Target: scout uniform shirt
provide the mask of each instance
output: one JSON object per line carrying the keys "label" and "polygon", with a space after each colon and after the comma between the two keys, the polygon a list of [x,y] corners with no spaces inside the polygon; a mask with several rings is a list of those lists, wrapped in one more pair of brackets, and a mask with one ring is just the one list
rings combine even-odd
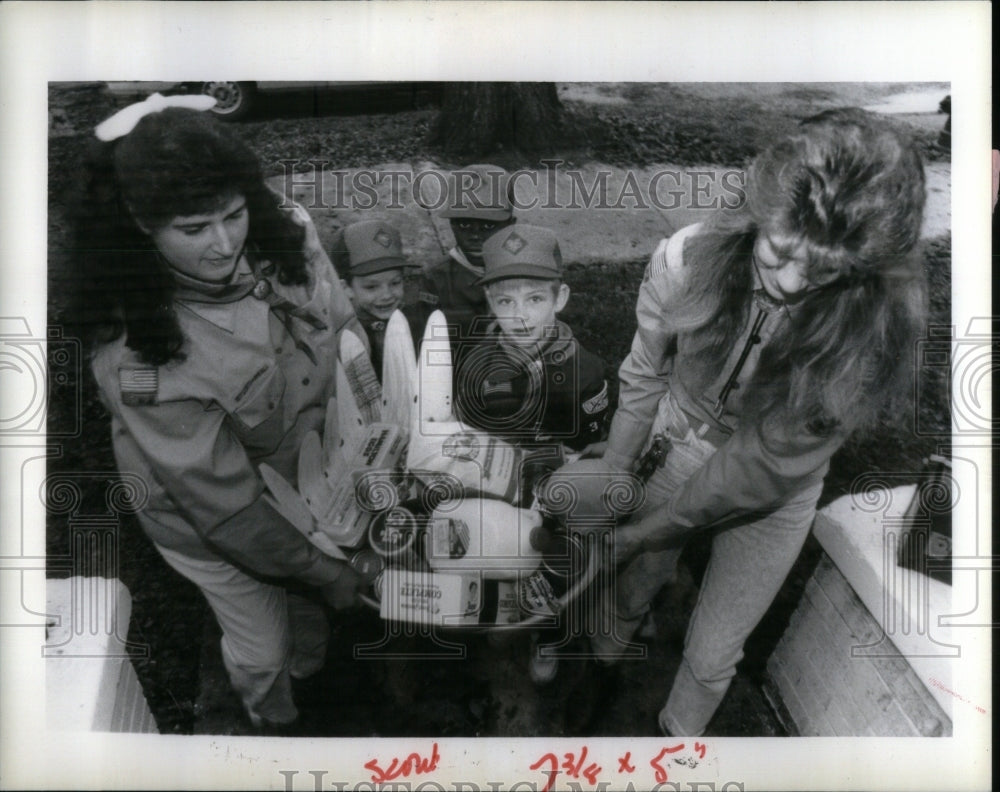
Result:
{"label": "scout uniform shirt", "polygon": [[447,257],[427,268],[420,297],[431,303],[436,299],[435,307],[439,308],[450,322],[458,325],[459,331],[456,341],[467,339],[476,320],[489,318],[491,314],[482,286],[478,282],[483,275],[483,269],[472,264],[456,246],[450,250]]}
{"label": "scout uniform shirt", "polygon": [[742,422],[742,388],[751,379],[762,349],[781,323],[788,321],[788,307],[769,298],[761,288],[753,294],[746,325],[717,378],[704,390],[696,389],[682,359],[690,337],[672,328],[667,304],[684,286],[687,274],[683,260],[685,241],[701,231],[700,224],[686,227],[658,245],[647,268],[637,302],[638,329],[629,354],[619,369],[620,386],[619,403],[612,420],[605,460],[622,469],[630,469],[648,439],[660,399],[669,390],[684,411],[693,429],[719,449],[687,480],[661,509],[663,521],[682,528],[703,526],[756,511],[773,509],[789,496],[824,479],[831,456],[846,438],[841,431],[824,436],[784,426],[768,426],[767,430]]}
{"label": "scout uniform shirt", "polygon": [[[346,325],[358,326],[351,306],[308,218],[296,218],[307,227],[306,253],[309,282],[307,286],[285,286],[273,275],[257,278],[253,291],[232,302],[215,303],[175,297],[174,308],[184,339],[184,359],[154,367],[142,362],[121,337],[97,349],[91,362],[103,401],[111,413],[113,446],[120,471],[138,474],[149,489],[139,507],[139,521],[154,543],[199,559],[224,559],[261,575],[296,578],[318,585],[335,580],[341,565],[320,552],[262,499],[263,487],[257,466],[265,461],[293,483],[296,479],[297,455],[303,436],[310,430],[322,430],[327,401],[332,395],[339,333]],[[241,277],[253,279],[243,258]]]}
{"label": "scout uniform shirt", "polygon": [[608,387],[604,377],[604,363],[577,342],[567,324],[558,322],[556,335],[540,353],[507,344],[495,323],[490,327],[487,335],[463,357],[457,369],[456,401],[461,421],[513,442],[561,442],[576,451],[601,439],[608,410]]}

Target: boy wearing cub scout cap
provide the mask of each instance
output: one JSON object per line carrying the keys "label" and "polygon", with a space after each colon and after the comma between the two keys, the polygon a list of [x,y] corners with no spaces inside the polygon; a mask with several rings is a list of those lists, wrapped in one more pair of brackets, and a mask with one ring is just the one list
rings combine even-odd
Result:
{"label": "boy wearing cub scout cap", "polygon": [[351,224],[343,229],[333,248],[331,257],[342,280],[342,284],[367,335],[371,349],[371,361],[377,376],[381,378],[386,325],[393,312],[398,309],[406,316],[414,339],[421,339],[428,312],[421,304],[410,305],[404,304],[404,269],[415,266],[408,262],[403,253],[400,235],[397,229],[383,220],[368,220]]}
{"label": "boy wearing cub scout cap", "polygon": [[483,244],[484,274],[479,280],[494,321],[458,361],[457,403],[461,419],[483,430],[522,444],[559,443],[576,452],[601,440],[608,411],[608,389],[602,361],[583,347],[574,337],[570,327],[556,318],[569,299],[570,289],[562,280],[562,257],[556,237],[547,229],[520,224],[496,232]]}
{"label": "boy wearing cub scout cap", "polygon": [[497,165],[477,164],[457,169],[448,176],[446,202],[439,216],[448,219],[456,243],[445,258],[428,267],[424,280],[427,294],[421,297],[437,296],[439,307],[449,320],[459,326],[461,337],[467,337],[476,319],[489,316],[489,311],[479,280],[483,275],[483,244],[489,236],[515,223],[509,174]]}

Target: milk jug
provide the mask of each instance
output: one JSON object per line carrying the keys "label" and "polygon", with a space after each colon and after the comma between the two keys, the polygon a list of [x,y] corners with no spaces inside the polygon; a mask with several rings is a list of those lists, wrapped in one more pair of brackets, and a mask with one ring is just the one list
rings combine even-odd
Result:
{"label": "milk jug", "polygon": [[427,526],[426,543],[426,557],[431,569],[445,571],[479,570],[485,578],[502,579],[515,579],[519,571],[537,569],[541,560],[547,529],[542,526],[542,515],[536,511],[517,508],[499,500],[472,498],[442,501],[433,512]]}

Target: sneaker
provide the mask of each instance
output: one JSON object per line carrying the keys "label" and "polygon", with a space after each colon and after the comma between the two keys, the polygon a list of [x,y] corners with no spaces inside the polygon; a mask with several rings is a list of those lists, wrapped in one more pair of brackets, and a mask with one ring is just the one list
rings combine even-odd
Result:
{"label": "sneaker", "polygon": [[256,714],[247,712],[247,714],[257,736],[271,736],[275,737],[298,736],[298,732],[300,725],[298,712],[292,720],[284,722],[276,722]]}
{"label": "sneaker", "polygon": [[559,660],[557,656],[542,655],[537,651],[532,653],[529,665],[529,677],[534,684],[539,686],[551,683],[558,674]]}
{"label": "sneaker", "polygon": [[546,685],[553,681],[558,673],[559,659],[554,653],[541,654],[537,632],[533,633],[531,637],[531,649],[529,665],[529,677],[535,685]]}
{"label": "sneaker", "polygon": [[659,712],[656,719],[657,721],[657,730],[661,736],[671,737],[675,736],[667,726],[665,722],[665,708]]}
{"label": "sneaker", "polygon": [[567,698],[564,711],[565,735],[570,736],[592,736],[601,717],[616,698],[621,681],[620,669],[617,664],[609,665],[591,659],[587,661],[582,675]]}
{"label": "sneaker", "polygon": [[637,631],[636,635],[639,640],[646,641],[653,641],[657,636],[657,627],[653,616],[652,611],[647,611]]}

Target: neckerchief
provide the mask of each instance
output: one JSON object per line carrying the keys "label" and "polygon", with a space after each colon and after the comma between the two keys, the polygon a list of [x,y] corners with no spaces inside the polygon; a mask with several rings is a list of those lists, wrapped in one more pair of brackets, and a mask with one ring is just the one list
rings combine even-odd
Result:
{"label": "neckerchief", "polygon": [[299,318],[315,329],[323,330],[328,326],[312,313],[277,293],[270,279],[276,272],[275,266],[269,262],[261,263],[249,248],[240,260],[231,278],[224,283],[209,282],[185,274],[172,267],[170,268],[176,283],[174,295],[176,299],[190,302],[220,304],[236,302],[251,294],[256,299],[266,301],[275,315],[282,323],[298,348],[316,365],[318,360],[292,319]]}
{"label": "neckerchief", "polygon": [[461,265],[478,277],[482,277],[485,271],[483,267],[478,267],[470,262],[463,252],[457,247],[457,246],[450,249],[448,252],[451,257]]}
{"label": "neckerchief", "polygon": [[203,280],[184,273],[169,265],[170,270],[175,282],[174,293],[175,299],[191,302],[221,304],[237,302],[252,291],[256,280],[247,263],[247,258],[245,254],[240,259],[232,275],[227,281],[222,283]]}
{"label": "neckerchief", "polygon": [[500,329],[498,322],[494,321],[487,329],[487,333],[496,333],[498,346],[507,354],[515,359],[522,358],[526,355],[537,361],[552,357],[562,352],[563,359],[568,358],[575,350],[574,338],[571,328],[563,322],[556,321],[556,332],[549,336],[544,337],[541,342],[530,346],[517,345],[510,342]]}

